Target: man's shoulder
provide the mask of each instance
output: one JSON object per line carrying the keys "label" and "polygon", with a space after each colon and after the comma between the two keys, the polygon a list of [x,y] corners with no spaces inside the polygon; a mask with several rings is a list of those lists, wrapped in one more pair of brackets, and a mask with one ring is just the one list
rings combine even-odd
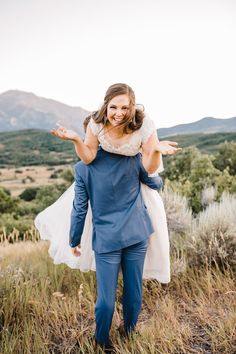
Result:
{"label": "man's shoulder", "polygon": [[123,159],[124,161],[128,159],[131,160],[136,161],[137,164],[140,165],[142,160],[142,157],[140,153],[138,153],[134,156],[121,155],[108,152],[99,147],[96,157],[94,161],[87,165],[81,161],[77,162],[74,166],[74,169],[77,173],[77,171],[80,173],[84,172],[88,169],[94,165],[101,162],[101,159],[103,162],[111,159],[112,160]]}
{"label": "man's shoulder", "polygon": [[77,162],[74,166],[74,169],[75,173],[79,173],[80,174],[84,172],[86,168],[87,165],[85,164],[81,161]]}

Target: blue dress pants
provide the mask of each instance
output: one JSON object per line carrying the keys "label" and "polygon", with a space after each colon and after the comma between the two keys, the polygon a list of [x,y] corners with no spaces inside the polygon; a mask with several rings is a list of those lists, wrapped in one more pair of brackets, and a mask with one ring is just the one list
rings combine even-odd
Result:
{"label": "blue dress pants", "polygon": [[97,295],[97,299],[95,308],[96,326],[95,336],[98,343],[105,345],[108,343],[111,324],[114,310],[118,277],[120,266],[123,274],[123,284],[124,282],[122,301],[123,308],[124,328],[127,333],[130,333],[134,328],[137,322],[142,303],[142,278],[145,255],[146,255],[148,239],[145,240],[117,251],[113,251],[108,253],[95,253],[96,267]]}

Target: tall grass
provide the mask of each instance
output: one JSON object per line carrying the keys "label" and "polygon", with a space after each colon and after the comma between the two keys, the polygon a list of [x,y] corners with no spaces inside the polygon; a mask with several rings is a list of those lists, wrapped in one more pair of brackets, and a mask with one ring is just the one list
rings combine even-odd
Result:
{"label": "tall grass", "polygon": [[[165,189],[163,196],[168,218],[168,223],[171,239],[171,254],[172,280],[166,287],[155,281],[144,280],[144,291],[143,306],[136,332],[130,339],[123,339],[117,330],[122,322],[122,308],[121,304],[122,288],[122,279],[120,279],[117,291],[117,303],[111,333],[111,338],[115,346],[117,354],[184,354],[199,353],[232,354],[236,352],[236,284],[235,280],[236,240],[236,196],[224,194],[219,203],[213,202],[209,203],[205,210],[194,219],[188,207],[186,199]],[[54,265],[48,255],[48,243],[39,240],[38,232],[33,228],[24,235],[25,242],[19,242],[17,230],[9,235],[3,232],[0,237],[0,354],[29,354],[95,353],[94,338],[94,307],[96,296],[96,281],[94,272],[82,273],[62,265]]]}
{"label": "tall grass", "polygon": [[[54,266],[47,253],[48,244],[44,242],[33,243],[27,242],[10,245],[0,246],[1,258],[0,283],[0,353],[4,354],[45,353],[95,353],[93,338],[94,328],[95,272],[82,273],[62,265]],[[190,269],[173,277],[171,283],[164,287],[155,281],[145,281],[143,307],[136,333],[129,339],[123,339],[117,330],[122,318],[122,310],[120,302],[122,289],[122,279],[120,279],[117,294],[117,304],[111,334],[111,338],[118,354],[133,353],[169,354],[188,353],[235,353],[236,349],[235,335],[236,313],[236,285],[232,274],[229,269],[223,274],[217,269],[203,268],[201,269]]]}
{"label": "tall grass", "polygon": [[21,241],[31,241],[36,242],[40,240],[40,236],[38,231],[37,230],[33,225],[30,229],[23,232],[23,237],[21,237],[20,232],[19,230],[15,228],[9,233],[7,233],[6,228],[4,228],[1,230],[0,231],[0,244],[7,243],[15,243]]}

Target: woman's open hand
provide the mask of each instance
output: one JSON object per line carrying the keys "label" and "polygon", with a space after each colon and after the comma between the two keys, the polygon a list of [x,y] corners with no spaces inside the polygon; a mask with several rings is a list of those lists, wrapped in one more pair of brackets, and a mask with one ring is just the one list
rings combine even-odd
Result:
{"label": "woman's open hand", "polygon": [[57,128],[55,128],[51,130],[51,133],[55,136],[64,140],[68,140],[75,141],[78,136],[78,132],[77,134],[75,131],[67,129],[64,127],[60,126]]}
{"label": "woman's open hand", "polygon": [[169,141],[161,141],[157,143],[156,147],[156,151],[158,151],[164,155],[172,155],[182,150],[182,148],[178,148],[178,144],[177,142]]}

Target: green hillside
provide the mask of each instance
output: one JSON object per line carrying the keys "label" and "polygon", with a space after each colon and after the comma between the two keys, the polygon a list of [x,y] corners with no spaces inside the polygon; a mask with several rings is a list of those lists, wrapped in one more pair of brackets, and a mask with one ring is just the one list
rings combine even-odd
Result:
{"label": "green hillside", "polygon": [[49,165],[57,165],[76,162],[77,158],[74,152],[73,144],[67,141],[64,141],[55,137],[48,132],[39,130],[23,130],[19,131],[0,133],[0,166],[2,167],[6,165],[21,166],[40,165],[44,164]]}
{"label": "green hillside", "polygon": [[[61,140],[55,137],[48,132],[40,130],[20,130],[22,131],[6,132],[0,133],[0,167],[7,166],[14,166],[47,165],[57,165],[69,163],[73,163],[77,161],[73,146],[70,142]],[[173,140],[178,142],[180,147],[196,146],[201,151],[205,153],[215,153],[219,145],[225,141],[236,141],[236,133],[217,133],[213,134],[202,134],[180,135],[165,138],[165,140]]]}

